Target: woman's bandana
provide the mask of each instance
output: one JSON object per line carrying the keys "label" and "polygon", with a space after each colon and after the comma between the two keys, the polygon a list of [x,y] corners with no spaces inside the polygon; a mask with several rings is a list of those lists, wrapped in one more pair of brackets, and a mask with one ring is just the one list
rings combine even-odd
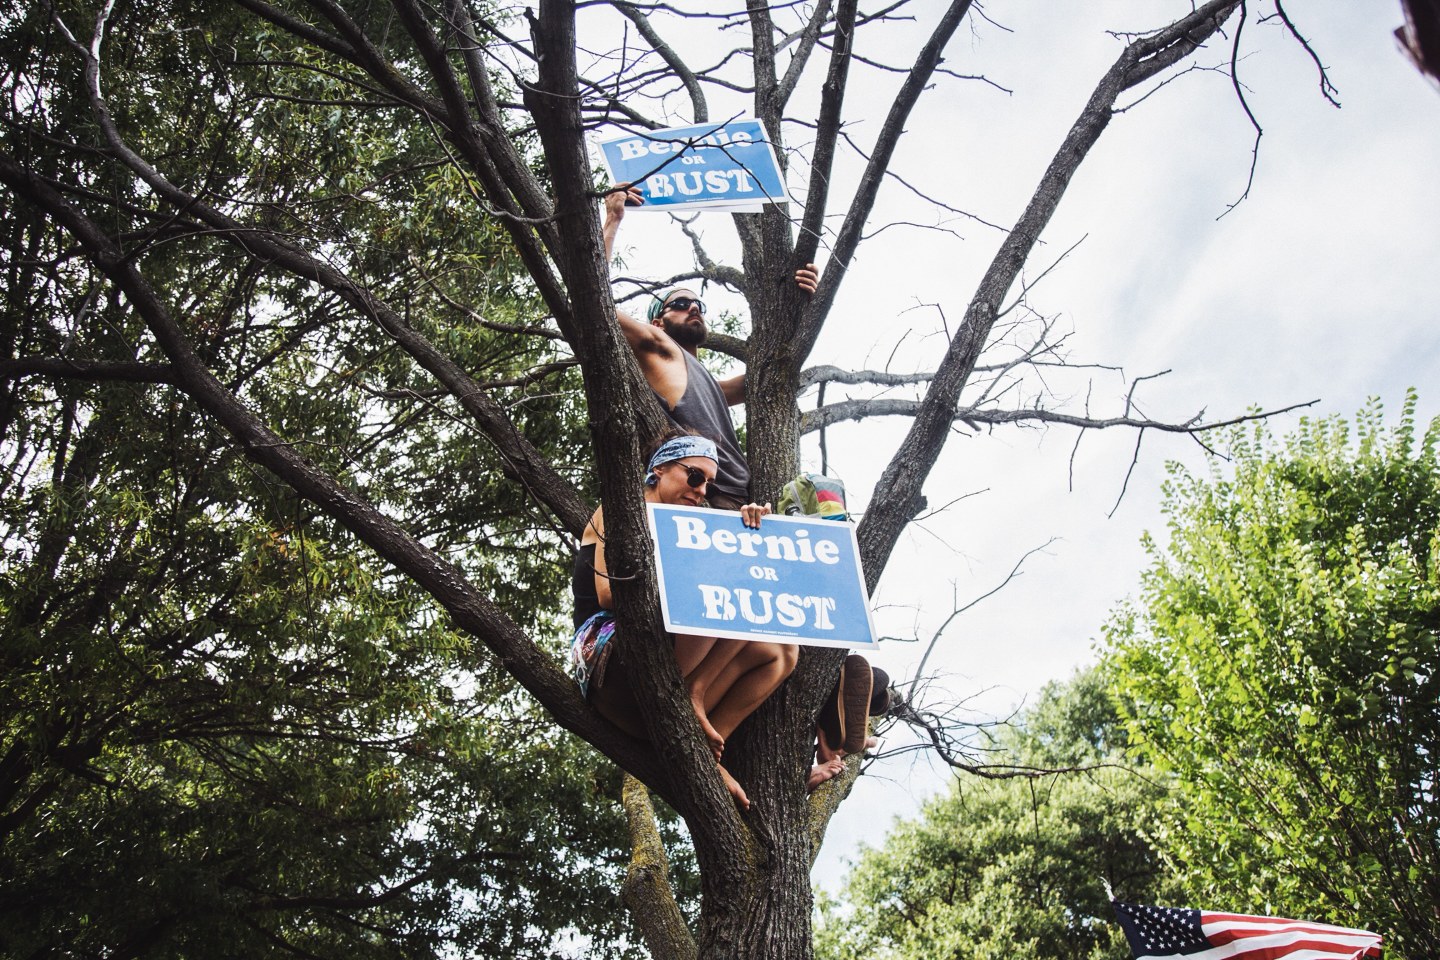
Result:
{"label": "woman's bandana", "polygon": [[647,470],[646,485],[653,486],[659,481],[654,471],[659,465],[693,456],[705,457],[718,463],[718,452],[715,443],[706,437],[695,435],[683,435],[666,440],[650,459]]}

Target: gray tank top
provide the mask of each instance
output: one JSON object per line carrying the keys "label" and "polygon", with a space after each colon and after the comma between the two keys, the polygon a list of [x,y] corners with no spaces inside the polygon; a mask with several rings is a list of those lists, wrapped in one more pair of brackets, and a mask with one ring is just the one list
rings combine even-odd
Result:
{"label": "gray tank top", "polygon": [[[673,410],[667,410],[668,417],[679,427],[705,435],[716,442],[719,452],[717,480],[711,485],[721,493],[744,502],[748,501],[749,469],[739,446],[724,393],[715,379],[699,360],[686,351],[681,350],[687,366],[687,388]],[[661,398],[661,409],[666,408],[665,400]]]}

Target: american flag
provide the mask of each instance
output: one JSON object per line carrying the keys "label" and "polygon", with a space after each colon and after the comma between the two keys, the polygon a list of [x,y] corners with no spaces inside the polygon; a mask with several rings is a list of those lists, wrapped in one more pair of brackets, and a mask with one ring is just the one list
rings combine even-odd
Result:
{"label": "american flag", "polygon": [[1136,960],[1163,960],[1170,957],[1191,960],[1357,960],[1362,957],[1380,958],[1380,936],[1366,931],[1289,919],[1219,913],[1189,909],[1138,905],[1113,901],[1114,908]]}

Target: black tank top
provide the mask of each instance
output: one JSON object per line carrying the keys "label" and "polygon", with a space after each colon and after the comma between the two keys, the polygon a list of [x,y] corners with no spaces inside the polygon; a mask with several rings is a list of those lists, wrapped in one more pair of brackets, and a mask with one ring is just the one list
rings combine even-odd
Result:
{"label": "black tank top", "polygon": [[[681,350],[687,366],[687,388],[674,409],[666,411],[671,420],[681,428],[695,431],[716,442],[719,454],[717,477],[711,486],[723,494],[742,502],[747,501],[750,475],[746,461],[740,450],[727,402],[720,386],[704,365],[688,352]],[[661,407],[667,407],[662,397]]]}
{"label": "black tank top", "polygon": [[572,594],[574,602],[573,625],[577,629],[587,620],[602,609],[595,586],[595,574],[594,570],[596,543],[583,544],[575,555],[572,577]]}

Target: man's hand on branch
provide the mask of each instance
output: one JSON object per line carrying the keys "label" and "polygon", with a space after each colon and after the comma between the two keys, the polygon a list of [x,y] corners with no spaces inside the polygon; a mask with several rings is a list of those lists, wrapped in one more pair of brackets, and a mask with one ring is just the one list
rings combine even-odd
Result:
{"label": "man's hand on branch", "polygon": [[796,271],[795,280],[797,286],[808,294],[813,295],[817,289],[819,280],[818,269],[815,264],[809,263]]}

